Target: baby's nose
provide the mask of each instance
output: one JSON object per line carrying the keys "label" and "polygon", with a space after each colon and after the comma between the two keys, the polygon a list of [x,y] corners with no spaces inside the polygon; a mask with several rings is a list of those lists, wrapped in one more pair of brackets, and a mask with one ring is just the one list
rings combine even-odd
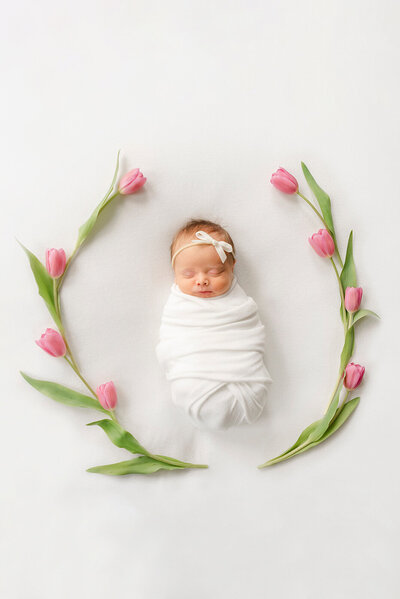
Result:
{"label": "baby's nose", "polygon": [[207,278],[205,274],[199,274],[197,280],[198,284],[202,284],[206,282],[207,282]]}

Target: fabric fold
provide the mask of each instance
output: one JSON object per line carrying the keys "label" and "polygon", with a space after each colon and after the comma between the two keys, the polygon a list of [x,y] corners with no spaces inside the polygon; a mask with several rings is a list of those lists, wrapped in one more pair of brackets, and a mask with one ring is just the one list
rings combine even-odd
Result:
{"label": "fabric fold", "polygon": [[188,414],[194,424],[199,428],[217,430],[243,423],[252,423],[261,415],[265,402],[268,384],[273,382],[263,360],[265,345],[265,329],[260,320],[256,302],[245,293],[234,274],[230,289],[220,296],[203,298],[183,293],[174,282],[171,287],[170,293],[162,313],[159,341],[156,347],[156,355],[171,385],[171,394],[173,402]]}

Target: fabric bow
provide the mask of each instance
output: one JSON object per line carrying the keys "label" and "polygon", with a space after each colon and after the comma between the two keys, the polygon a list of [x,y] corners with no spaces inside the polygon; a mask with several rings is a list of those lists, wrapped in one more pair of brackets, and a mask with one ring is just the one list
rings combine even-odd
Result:
{"label": "fabric bow", "polygon": [[192,243],[199,244],[203,243],[208,244],[212,244],[215,248],[223,264],[227,258],[225,252],[233,253],[232,245],[224,241],[220,241],[215,239],[208,234],[204,231],[197,231],[196,236],[199,240],[192,240],[191,239]]}

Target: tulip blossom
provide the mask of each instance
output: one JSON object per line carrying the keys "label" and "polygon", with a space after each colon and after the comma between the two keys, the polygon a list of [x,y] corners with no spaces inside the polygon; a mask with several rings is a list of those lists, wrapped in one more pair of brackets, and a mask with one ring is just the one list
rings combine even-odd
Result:
{"label": "tulip blossom", "polygon": [[293,194],[297,192],[299,187],[296,178],[287,171],[281,167],[272,175],[270,181],[278,190],[288,194]]}
{"label": "tulip blossom", "polygon": [[358,364],[352,363],[347,364],[344,377],[343,384],[346,389],[350,390],[354,389],[359,386],[362,380],[365,371],[364,367]]}
{"label": "tulip blossom", "polygon": [[48,353],[54,357],[63,357],[66,353],[66,346],[63,338],[59,332],[51,328],[47,328],[45,332],[41,336],[39,340],[35,340],[36,344],[43,349]]}
{"label": "tulip blossom", "polygon": [[118,186],[118,190],[120,194],[125,195],[129,195],[134,193],[138,189],[143,186],[147,179],[143,175],[138,168],[137,168],[130,171],[123,176],[120,181]]}
{"label": "tulip blossom", "polygon": [[362,287],[347,287],[345,293],[345,307],[347,311],[351,313],[356,312],[359,308],[361,302],[363,291]]}
{"label": "tulip blossom", "polygon": [[308,240],[311,245],[318,255],[322,257],[331,257],[335,251],[335,247],[333,239],[327,229],[320,229],[317,233],[313,234]]}
{"label": "tulip blossom", "polygon": [[60,277],[64,272],[66,264],[66,255],[64,249],[56,249],[52,248],[46,250],[46,268],[51,277],[56,278]]}
{"label": "tulip blossom", "polygon": [[96,388],[96,392],[99,399],[101,405],[107,410],[112,410],[115,406],[117,402],[117,395],[114,383],[111,381],[100,385]]}

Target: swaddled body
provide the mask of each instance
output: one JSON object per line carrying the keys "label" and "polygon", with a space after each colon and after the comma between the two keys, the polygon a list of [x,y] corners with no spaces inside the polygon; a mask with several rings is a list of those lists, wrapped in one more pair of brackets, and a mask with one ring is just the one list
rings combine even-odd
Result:
{"label": "swaddled body", "polygon": [[203,298],[183,293],[176,283],[173,284],[163,312],[160,330],[160,337],[156,352],[159,362],[165,368],[166,378],[171,382],[171,393],[173,402],[187,413],[195,425],[199,428],[214,430],[223,429],[243,423],[251,423],[258,419],[264,408],[268,383],[273,382],[263,362],[265,337],[264,328],[260,320],[256,303],[243,290],[233,274],[231,286],[228,291],[214,297]]}

